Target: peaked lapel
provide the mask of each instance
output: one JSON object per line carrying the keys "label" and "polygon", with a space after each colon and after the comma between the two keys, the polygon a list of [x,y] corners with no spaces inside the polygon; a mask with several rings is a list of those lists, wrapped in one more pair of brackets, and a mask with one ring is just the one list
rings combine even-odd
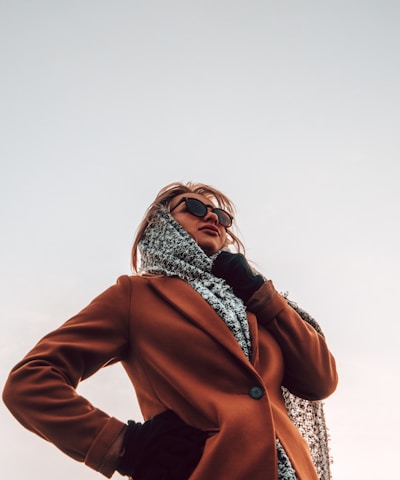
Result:
{"label": "peaked lapel", "polygon": [[[184,314],[189,320],[213,338],[225,348],[231,352],[236,358],[244,363],[253,370],[253,367],[244,354],[238,343],[223,320],[200,294],[193,289],[190,285],[181,279],[176,277],[149,277],[148,279],[153,289],[177,310]],[[258,340],[256,319],[254,314],[247,314],[253,346],[253,362],[257,352],[257,340]]]}

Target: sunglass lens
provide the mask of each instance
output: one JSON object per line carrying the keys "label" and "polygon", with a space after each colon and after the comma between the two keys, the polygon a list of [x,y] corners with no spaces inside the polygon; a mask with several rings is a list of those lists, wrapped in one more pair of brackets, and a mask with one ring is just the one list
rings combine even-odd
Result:
{"label": "sunglass lens", "polygon": [[200,217],[204,217],[207,213],[207,207],[200,201],[196,199],[192,198],[188,198],[187,200],[186,198],[186,205],[190,213],[196,216]]}
{"label": "sunglass lens", "polygon": [[217,209],[215,211],[216,215],[217,213],[219,223],[223,226],[226,227],[230,227],[232,223],[231,217],[223,210]]}

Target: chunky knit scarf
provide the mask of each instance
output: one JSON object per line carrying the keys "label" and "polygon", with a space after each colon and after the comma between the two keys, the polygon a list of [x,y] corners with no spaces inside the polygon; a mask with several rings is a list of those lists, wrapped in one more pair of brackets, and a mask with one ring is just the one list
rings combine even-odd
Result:
{"label": "chunky knit scarf", "polygon": [[141,269],[152,274],[161,274],[169,276],[177,276],[191,285],[213,308],[225,322],[234,335],[247,358],[251,359],[251,341],[245,308],[242,300],[236,297],[231,289],[223,279],[215,277],[211,272],[214,257],[208,257],[205,253],[180,224],[174,220],[167,210],[163,209],[157,213],[153,223],[147,228],[143,237],[139,244],[139,249],[141,256]]}
{"label": "chunky knit scarf", "polygon": [[[289,416],[309,446],[310,453],[315,467],[320,480],[331,480],[331,468],[330,470],[331,460],[329,446],[329,434],[325,419],[324,406],[322,401],[310,401],[296,396],[288,391],[286,388],[282,387],[282,391],[286,406]],[[317,321],[295,303],[287,298],[287,293],[284,296],[289,305],[299,314],[302,319],[308,323],[319,333],[324,336],[322,331]]]}
{"label": "chunky knit scarf", "polygon": [[[222,279],[214,276],[211,272],[213,262],[218,254],[208,257],[195,241],[186,231],[170,214],[165,208],[161,208],[155,215],[145,232],[139,244],[141,272],[178,277],[185,281],[204,298],[222,319],[230,330],[240,346],[245,356],[250,360],[252,349],[251,341],[245,307],[241,299],[237,298],[228,284]],[[283,394],[289,415],[309,445],[311,454],[319,476],[320,480],[330,480],[328,439],[322,404],[318,402],[311,402],[297,397],[282,387]],[[285,451],[277,438],[278,470],[278,480],[296,480],[296,476]],[[290,305],[297,311],[304,320],[308,322],[321,333],[320,329],[316,321],[294,303],[287,300]]]}

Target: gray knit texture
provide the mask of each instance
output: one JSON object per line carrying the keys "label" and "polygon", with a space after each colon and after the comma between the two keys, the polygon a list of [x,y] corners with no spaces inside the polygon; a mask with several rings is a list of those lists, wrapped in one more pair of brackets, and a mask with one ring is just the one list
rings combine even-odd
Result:
{"label": "gray knit texture", "polygon": [[[178,277],[185,281],[204,298],[223,320],[237,341],[247,359],[251,359],[252,346],[245,307],[242,300],[235,296],[230,286],[222,279],[214,276],[211,272],[212,264],[219,252],[213,256],[208,257],[195,241],[165,208],[161,208],[152,219],[139,243],[140,261],[140,270],[145,273]],[[308,444],[313,462],[320,480],[331,480],[328,435],[322,402],[316,401],[312,402],[298,397],[289,392],[286,388],[282,387],[282,392],[289,416]],[[278,480],[297,480],[296,474],[284,449],[277,438]],[[316,321],[306,312],[284,295],[288,303],[301,317],[322,335],[321,329]]]}

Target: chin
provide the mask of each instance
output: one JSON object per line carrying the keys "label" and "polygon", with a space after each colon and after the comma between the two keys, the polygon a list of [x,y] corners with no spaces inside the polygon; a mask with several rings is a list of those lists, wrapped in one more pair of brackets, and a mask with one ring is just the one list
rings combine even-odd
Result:
{"label": "chin", "polygon": [[214,247],[216,246],[210,247],[212,246],[201,246],[200,244],[200,246],[204,252],[205,252],[208,257],[209,255],[209,257],[216,253],[221,249],[219,248]]}

